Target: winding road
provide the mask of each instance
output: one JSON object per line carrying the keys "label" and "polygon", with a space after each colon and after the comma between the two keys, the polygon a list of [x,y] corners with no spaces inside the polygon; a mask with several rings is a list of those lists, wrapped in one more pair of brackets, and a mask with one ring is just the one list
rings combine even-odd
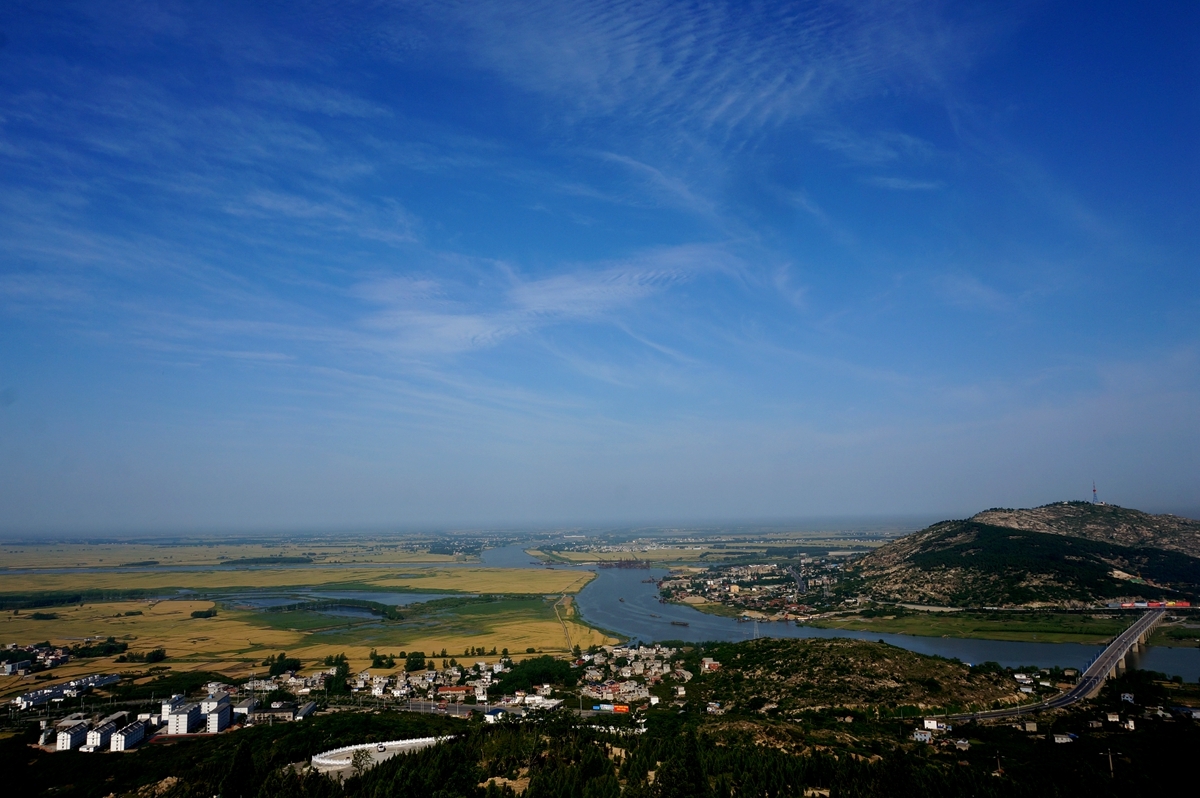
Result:
{"label": "winding road", "polygon": [[1098,693],[1106,681],[1115,671],[1132,648],[1142,640],[1165,615],[1165,611],[1156,609],[1146,613],[1112,641],[1088,667],[1071,690],[1039,703],[1010,708],[944,716],[952,720],[979,720],[1019,716],[1068,706]]}

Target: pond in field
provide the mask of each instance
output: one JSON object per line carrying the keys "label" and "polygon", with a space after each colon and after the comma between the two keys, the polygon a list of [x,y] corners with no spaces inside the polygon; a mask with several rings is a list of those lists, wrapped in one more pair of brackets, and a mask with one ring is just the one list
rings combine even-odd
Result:
{"label": "pond in field", "polygon": [[467,597],[463,594],[429,593],[395,593],[383,591],[365,591],[344,590],[340,591],[306,591],[303,595],[317,599],[343,599],[369,601],[394,606],[403,606],[446,598],[459,597]]}

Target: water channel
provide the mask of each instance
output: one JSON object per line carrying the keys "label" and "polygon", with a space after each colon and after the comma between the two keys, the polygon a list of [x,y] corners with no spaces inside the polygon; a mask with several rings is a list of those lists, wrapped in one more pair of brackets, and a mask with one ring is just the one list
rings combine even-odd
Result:
{"label": "water channel", "polygon": [[[684,605],[660,603],[655,583],[643,580],[665,576],[666,570],[598,569],[597,577],[580,592],[575,600],[583,617],[590,624],[639,641],[677,640],[691,642],[718,640],[735,642],[758,637],[796,638],[841,637],[883,641],[917,653],[955,658],[968,663],[995,661],[1005,666],[1017,667],[1028,665],[1083,668],[1103,646],[1066,643],[1017,642],[963,638],[933,637],[817,628],[786,622],[740,622],[736,619],[709,615]],[[1200,648],[1150,647],[1136,658],[1134,666],[1180,676],[1189,681],[1200,679]]]}
{"label": "water channel", "polygon": [[[1084,667],[1103,647],[1068,643],[1017,642],[863,632],[800,626],[787,622],[747,622],[706,614],[687,606],[660,603],[654,580],[669,573],[663,569],[641,570],[555,565],[553,569],[594,570],[598,575],[575,598],[585,622],[633,640],[645,642],[671,640],[694,642],[715,640],[735,642],[758,636],[783,638],[842,637],[882,641],[919,653],[954,658],[970,663],[994,661],[1006,666]],[[440,598],[447,594],[325,590],[315,588],[282,595],[274,590],[237,598],[266,606],[295,602],[299,596],[329,599],[360,599],[400,605]],[[1151,647],[1133,658],[1133,666],[1181,677],[1192,682],[1200,680],[1200,648]],[[529,543],[484,550],[481,557],[484,568],[547,568],[524,552]],[[368,567],[395,568],[407,565],[430,567],[480,567],[480,562],[339,564],[332,567]],[[248,570],[291,568],[327,568],[334,564],[292,565],[224,566]],[[213,566],[159,566],[118,570],[210,570]],[[63,569],[78,573],[114,570],[118,567]],[[45,569],[38,573],[54,573],[60,569]],[[7,573],[24,572],[21,568]]]}

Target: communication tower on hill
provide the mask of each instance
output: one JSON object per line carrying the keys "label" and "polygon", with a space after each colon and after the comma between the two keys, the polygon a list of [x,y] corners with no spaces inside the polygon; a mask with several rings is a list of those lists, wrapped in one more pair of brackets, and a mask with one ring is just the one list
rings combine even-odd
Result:
{"label": "communication tower on hill", "polygon": [[1093,481],[1093,504],[1098,504],[1097,497],[1096,485]]}

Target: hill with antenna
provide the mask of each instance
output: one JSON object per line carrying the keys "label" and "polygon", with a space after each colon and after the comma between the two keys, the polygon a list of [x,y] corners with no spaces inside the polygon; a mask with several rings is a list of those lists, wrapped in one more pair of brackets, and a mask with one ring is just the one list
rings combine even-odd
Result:
{"label": "hill with antenna", "polygon": [[1063,502],[1030,509],[990,509],[968,519],[941,522],[888,544],[861,560],[857,569],[864,592],[879,599],[945,606],[1090,606],[1110,600],[1200,599],[1200,522],[1173,516],[1152,515],[1115,506],[1080,502]]}
{"label": "hill with antenna", "polygon": [[1137,548],[1155,548],[1200,557],[1200,521],[1167,514],[1155,515],[1110,504],[1071,501],[1051,504],[1029,509],[991,509],[977,514],[969,520],[1003,527],[1086,539]]}

